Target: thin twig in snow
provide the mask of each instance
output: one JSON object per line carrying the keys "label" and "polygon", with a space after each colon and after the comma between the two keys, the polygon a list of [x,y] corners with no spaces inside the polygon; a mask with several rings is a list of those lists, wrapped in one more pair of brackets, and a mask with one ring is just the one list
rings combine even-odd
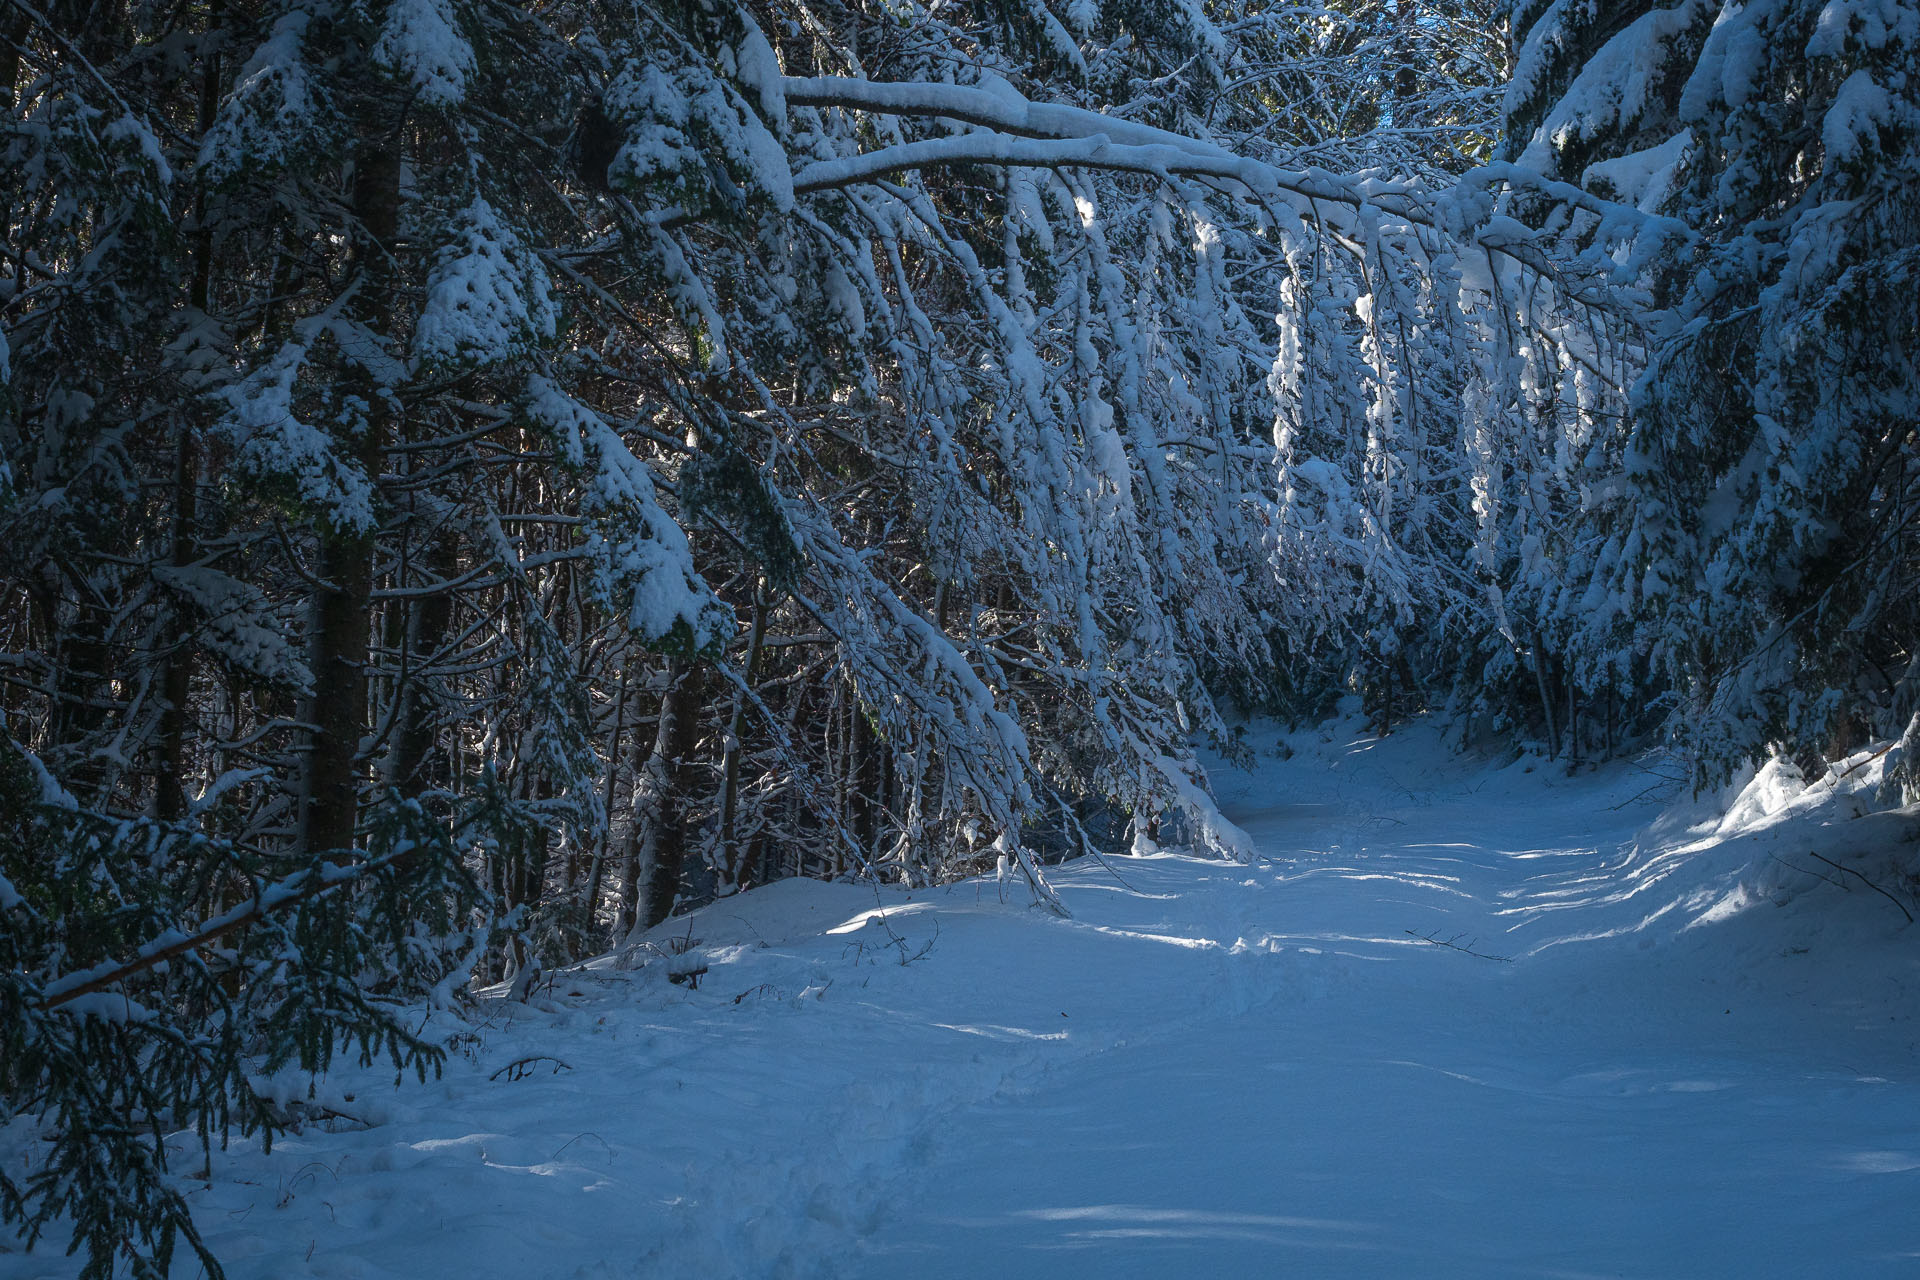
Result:
{"label": "thin twig in snow", "polygon": [[1889,891],[1854,868],[1844,866],[1813,851],[1808,851],[1810,856],[1840,872],[1852,875],[1873,890],[1885,897],[1899,909],[1909,924],[1915,922],[1912,912]]}
{"label": "thin twig in snow", "polygon": [[1473,949],[1478,938],[1470,938],[1464,945],[1459,941],[1465,934],[1457,934],[1447,939],[1440,939],[1436,932],[1424,936],[1411,929],[1405,931],[1406,935],[1435,946],[1453,950],[1479,958],[1505,963],[1513,963],[1513,957],[1497,955]]}

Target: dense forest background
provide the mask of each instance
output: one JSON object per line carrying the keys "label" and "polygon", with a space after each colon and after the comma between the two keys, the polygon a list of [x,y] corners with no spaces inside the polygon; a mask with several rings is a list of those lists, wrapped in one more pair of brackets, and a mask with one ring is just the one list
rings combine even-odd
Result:
{"label": "dense forest background", "polygon": [[1250,711],[1310,718],[1357,694],[1382,733],[1419,711],[1443,712],[1462,743],[1529,742],[1571,765],[1668,739],[1704,783],[1768,755],[1811,763],[1886,738],[1907,792],[1919,746],[1920,10],[1895,0],[1326,0],[553,0],[3,0],[0,85],[0,1107],[51,1135],[46,1167],[0,1188],[9,1223],[72,1222],[102,1277],[117,1259],[158,1276],[190,1219],[160,1170],[162,1131],[289,1124],[248,1082],[257,1064],[321,1067],[341,1046],[427,1071],[442,1050],[409,1030],[408,1009],[613,948],[687,905],[781,877],[862,875],[920,884],[1000,867],[1047,902],[1050,859],[1171,842],[1244,853],[1193,756]]}

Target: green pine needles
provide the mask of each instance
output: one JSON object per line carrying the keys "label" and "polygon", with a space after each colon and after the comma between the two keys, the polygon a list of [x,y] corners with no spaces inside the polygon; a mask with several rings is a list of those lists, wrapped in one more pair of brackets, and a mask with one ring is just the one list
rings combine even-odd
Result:
{"label": "green pine needles", "polygon": [[[323,1073],[342,1052],[364,1067],[385,1058],[399,1075],[437,1073],[446,1049],[423,1031],[422,1009],[452,1003],[471,967],[487,897],[456,856],[458,827],[397,796],[371,811],[366,847],[301,862],[269,855],[181,824],[111,817],[74,805],[21,746],[0,734],[0,1041],[0,1120],[34,1128],[42,1145],[24,1182],[0,1173],[0,1215],[31,1242],[49,1231],[71,1230],[70,1252],[85,1249],[85,1279],[165,1277],[182,1241],[216,1280],[223,1273],[195,1228],[181,1185],[237,1132],[266,1142],[300,1122],[299,1110],[277,1104],[263,1088],[284,1067]],[[197,1146],[197,1165],[176,1167]]]}

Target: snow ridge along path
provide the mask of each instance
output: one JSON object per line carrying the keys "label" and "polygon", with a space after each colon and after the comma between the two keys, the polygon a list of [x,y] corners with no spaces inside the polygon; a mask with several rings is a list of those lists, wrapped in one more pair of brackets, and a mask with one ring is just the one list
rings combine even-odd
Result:
{"label": "snow ridge along path", "polygon": [[[655,1277],[1866,1276],[1920,1274],[1919,930],[1867,878],[1909,902],[1915,812],[1869,813],[1878,764],[1864,756],[1810,788],[1776,765],[1717,805],[1668,807],[1673,788],[1644,762],[1578,775],[1525,760],[1501,768],[1450,758],[1427,726],[1380,741],[1332,731],[1291,737],[1292,759],[1264,755],[1252,774],[1215,769],[1223,804],[1264,853],[1250,866],[1166,854],[1074,862],[1051,873],[1075,917],[1061,921],[990,881],[911,893],[785,881],[670,923],[640,968],[604,961],[561,975],[527,1007],[497,1001],[440,1082],[396,1088],[378,1072],[324,1081],[317,1100],[336,1114],[274,1148],[225,1152],[192,1200],[233,1280]],[[0,1256],[0,1276],[71,1276],[58,1242]],[[696,990],[669,980],[677,938],[707,970]]]}

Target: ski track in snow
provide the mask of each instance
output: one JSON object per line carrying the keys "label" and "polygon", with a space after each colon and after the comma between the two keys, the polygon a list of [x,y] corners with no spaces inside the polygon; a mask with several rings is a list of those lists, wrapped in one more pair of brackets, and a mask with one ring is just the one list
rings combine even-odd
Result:
{"label": "ski track in snow", "polygon": [[[1249,866],[1170,855],[1075,862],[1050,873],[1075,917],[1060,921],[989,881],[911,893],[786,881],[669,923],[654,938],[690,937],[710,968],[697,991],[669,984],[664,960],[625,970],[606,960],[561,975],[529,1007],[495,1001],[441,1080],[392,1088],[390,1072],[336,1072],[318,1098],[357,1121],[217,1154],[213,1179],[191,1193],[200,1224],[234,1280],[649,1277],[1612,1276],[1902,1275],[1920,1273],[1920,1076],[1912,1001],[1920,979],[1914,932],[1886,899],[1806,856],[1812,849],[1890,883],[1915,814],[1867,814],[1873,769],[1808,789],[1765,773],[1726,808],[1663,808],[1659,775],[1626,763],[1569,779],[1556,766],[1460,762],[1421,724],[1389,739],[1296,734],[1293,759],[1213,772],[1225,807],[1266,856]],[[61,1238],[28,1255],[0,1250],[0,1276],[72,1276]]]}

